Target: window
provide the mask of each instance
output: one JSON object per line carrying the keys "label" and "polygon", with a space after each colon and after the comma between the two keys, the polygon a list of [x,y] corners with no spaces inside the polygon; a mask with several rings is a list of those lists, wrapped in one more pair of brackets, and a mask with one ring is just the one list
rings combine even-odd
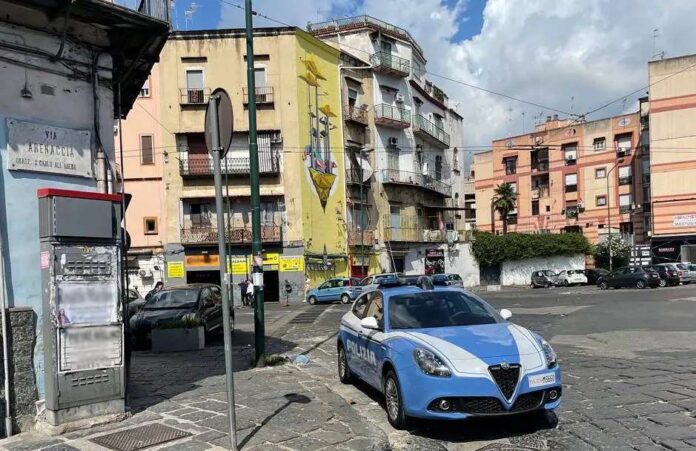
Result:
{"label": "window", "polygon": [[150,97],[150,95],[149,76],[141,88],[139,96],[142,97]]}
{"label": "window", "polygon": [[537,200],[533,200],[531,206],[532,215],[534,216],[538,216],[539,214],[539,201]]}
{"label": "window", "polygon": [[566,204],[565,210],[565,214],[567,218],[577,218],[579,213],[579,209],[578,205],[576,201],[568,201]]}
{"label": "window", "polygon": [[595,138],[593,142],[593,146],[595,151],[601,151],[605,150],[606,146],[606,141],[605,137],[600,137],[602,138]]}
{"label": "window", "polygon": [[367,296],[372,298],[366,312],[365,317],[375,317],[380,329],[383,329],[383,315],[384,317],[382,295],[378,292],[374,292]]}
{"label": "window", "polygon": [[546,205],[545,211],[548,213],[551,211],[550,205]]}
{"label": "window", "polygon": [[348,88],[348,103],[351,108],[355,106],[357,102],[358,94],[358,90],[353,88]]}
{"label": "window", "polygon": [[606,168],[602,167],[604,168],[596,168],[595,171],[595,178],[598,179],[605,178],[607,174],[606,173]]}
{"label": "window", "polygon": [[516,168],[517,158],[516,156],[514,157],[507,157],[503,159],[503,161],[505,168],[506,175],[511,175],[516,174]]}
{"label": "window", "polygon": [[615,137],[615,145],[617,153],[626,154],[630,153],[632,136],[629,132],[629,134],[619,135]]}
{"label": "window", "polygon": [[391,53],[392,51],[392,46],[391,42],[390,42],[382,40],[380,42],[380,50],[386,53]]}
{"label": "window", "polygon": [[601,196],[596,196],[596,205],[597,207],[606,206],[607,204],[607,199],[606,195],[599,195]]}
{"label": "window", "polygon": [[442,156],[436,156],[435,159],[435,179],[438,180],[442,180],[442,169],[443,165],[442,160]]}
{"label": "window", "polygon": [[566,174],[565,177],[565,192],[577,192],[577,174]]}
{"label": "window", "polygon": [[627,185],[631,184],[632,180],[632,175],[631,166],[622,166],[620,167],[619,168],[619,184],[622,185]]}
{"label": "window", "polygon": [[452,168],[456,171],[459,171],[458,154],[458,149],[455,147],[453,150],[453,164],[454,168]]}
{"label": "window", "polygon": [[255,67],[254,70],[255,87],[258,89],[259,88],[265,88],[266,84],[266,71],[265,67]]}
{"label": "window", "polygon": [[188,69],[186,72],[186,86],[187,94],[186,103],[193,104],[200,104],[205,102],[204,95],[204,84],[203,69]]}
{"label": "window", "polygon": [[141,155],[141,165],[150,165],[154,164],[153,135],[141,135],[140,139]]}
{"label": "window", "polygon": [[632,198],[631,194],[623,194],[619,196],[619,203],[620,213],[627,213],[631,211]]}
{"label": "window", "polygon": [[147,235],[155,235],[158,233],[157,226],[157,218],[155,217],[145,217],[144,220],[144,234]]}
{"label": "window", "polygon": [[577,158],[577,144],[576,143],[568,145],[563,145],[562,150],[564,154],[565,164],[568,165],[575,165]]}

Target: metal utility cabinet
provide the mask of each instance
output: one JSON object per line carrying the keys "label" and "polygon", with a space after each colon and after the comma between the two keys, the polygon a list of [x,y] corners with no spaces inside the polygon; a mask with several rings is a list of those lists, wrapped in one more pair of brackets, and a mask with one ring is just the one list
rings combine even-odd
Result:
{"label": "metal utility cabinet", "polygon": [[124,331],[120,298],[121,242],[121,197],[117,195],[41,188],[38,192],[39,204],[40,263],[42,274],[43,309],[42,324],[44,351],[46,420],[49,425],[57,426],[75,420],[101,415],[125,412]]}

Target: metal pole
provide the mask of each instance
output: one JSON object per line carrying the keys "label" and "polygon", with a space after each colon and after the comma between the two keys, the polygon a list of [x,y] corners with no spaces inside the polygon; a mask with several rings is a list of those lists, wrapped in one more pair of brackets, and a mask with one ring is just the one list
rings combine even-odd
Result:
{"label": "metal pole", "polygon": [[[248,103],[249,127],[250,175],[250,187],[252,214],[252,251],[253,257],[262,257],[260,204],[259,170],[257,134],[254,66],[252,0],[245,0],[246,44],[247,66],[247,84],[249,95]],[[254,284],[255,304],[255,350],[256,366],[265,366],[264,294],[263,289],[263,264],[257,265],[256,261],[252,258],[253,268],[252,280]]]}
{"label": "metal pole", "polygon": [[612,236],[611,225],[610,200],[609,177],[613,169],[617,166],[613,166],[607,174],[606,180],[607,206],[607,215],[608,233],[608,237],[609,261],[609,268],[610,272],[613,271],[613,252],[611,240]]}
{"label": "metal pole", "polygon": [[361,237],[361,278],[367,277],[367,274],[363,273],[365,266],[365,252],[364,233],[365,225],[363,219],[365,217],[365,213],[363,210],[365,207],[364,199],[363,182],[364,178],[363,171],[363,150],[361,147],[360,152],[359,176],[360,178],[360,215]]}
{"label": "metal pole", "polygon": [[[220,153],[222,151],[219,133],[219,125],[217,105],[217,96],[211,96],[209,100],[209,112],[211,116],[212,130],[212,150],[214,166],[214,180],[216,196],[216,211],[218,236],[219,266],[221,281],[226,284],[228,283],[226,249],[224,234],[225,229],[221,172]],[[222,289],[223,326],[225,359],[225,366],[230,436],[232,450],[237,450],[236,420],[233,373],[232,350],[230,323],[230,305],[227,289]]]}

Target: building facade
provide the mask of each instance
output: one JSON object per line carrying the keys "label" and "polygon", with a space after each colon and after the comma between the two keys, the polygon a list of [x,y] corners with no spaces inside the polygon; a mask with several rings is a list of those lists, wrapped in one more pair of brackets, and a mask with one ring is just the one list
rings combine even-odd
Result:
{"label": "building facade", "polygon": [[[254,59],[256,90],[251,94],[246,87],[246,57],[244,29],[174,32],[160,56],[159,102],[162,137],[161,146],[169,151],[163,159],[166,225],[162,226],[167,238],[164,255],[168,282],[219,282],[215,197],[212,160],[206,147],[203,133],[205,112],[211,91],[221,86],[231,97],[234,115],[232,144],[222,163],[227,229],[224,233],[231,248],[229,267],[234,285],[250,275],[251,229],[248,134],[248,100],[250,95],[256,98],[260,173],[261,215],[261,232],[264,248],[264,288],[267,300],[279,300],[279,286],[287,279],[294,287],[291,300],[301,298],[306,274],[314,281],[347,274],[345,169],[344,164],[339,72],[339,51],[296,28],[266,28],[254,30]],[[235,290],[235,302],[240,303],[239,292]]]}
{"label": "building facade", "polygon": [[643,178],[640,114],[636,113],[587,122],[564,120],[549,116],[545,122],[536,126],[533,133],[494,140],[492,150],[474,155],[476,222],[477,229],[500,233],[503,222],[493,207],[496,187],[503,183],[510,183],[517,194],[517,207],[508,217],[508,231],[527,233],[582,233],[594,244],[609,233],[620,234],[624,240],[632,244],[643,243],[647,238],[642,184]]}
{"label": "building facade", "polygon": [[[369,16],[368,15],[308,25],[309,32],[349,56],[344,63],[361,68],[344,69],[344,108],[352,114],[345,117],[347,130],[359,129],[364,138],[345,143],[350,166],[360,177],[350,177],[347,199],[354,205],[360,201],[363,219],[351,223],[350,230],[355,232],[351,247],[352,260],[360,263],[351,267],[353,275],[363,275],[370,271],[437,272],[466,272],[462,266],[471,264],[458,249],[465,236],[463,177],[467,172],[461,150],[463,143],[463,118],[449,107],[446,94],[425,77],[426,62],[422,49],[407,31]],[[367,242],[371,258],[362,262]],[[367,166],[372,174],[364,173]]]}
{"label": "building facade", "polygon": [[650,210],[649,222],[651,235],[652,258],[656,262],[681,261],[696,261],[696,189],[694,182],[696,174],[696,54],[648,62],[649,95],[642,104],[645,140],[646,166],[650,168],[648,178],[650,199],[646,205]]}

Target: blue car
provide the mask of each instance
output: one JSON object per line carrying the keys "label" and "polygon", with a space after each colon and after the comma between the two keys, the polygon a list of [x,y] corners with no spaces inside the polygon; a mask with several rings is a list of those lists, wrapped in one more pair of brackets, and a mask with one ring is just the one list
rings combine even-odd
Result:
{"label": "blue car", "polygon": [[[508,321],[512,312],[504,309],[499,313],[483,300],[464,289],[451,287],[429,287],[405,286],[381,287],[360,295],[349,312],[342,317],[337,344],[339,378],[344,384],[358,377],[384,394],[388,421],[396,428],[406,428],[410,417],[429,419],[455,420],[479,416],[494,416],[524,413],[544,413],[558,407],[561,399],[561,375],[554,350],[541,336]],[[549,419],[545,413],[540,419]]]}
{"label": "blue car", "polygon": [[310,290],[308,293],[308,302],[313,305],[319,302],[328,302],[341,301],[344,305],[352,302],[359,294],[361,290],[359,286],[360,280],[356,278],[332,278],[327,280],[318,287]]}

